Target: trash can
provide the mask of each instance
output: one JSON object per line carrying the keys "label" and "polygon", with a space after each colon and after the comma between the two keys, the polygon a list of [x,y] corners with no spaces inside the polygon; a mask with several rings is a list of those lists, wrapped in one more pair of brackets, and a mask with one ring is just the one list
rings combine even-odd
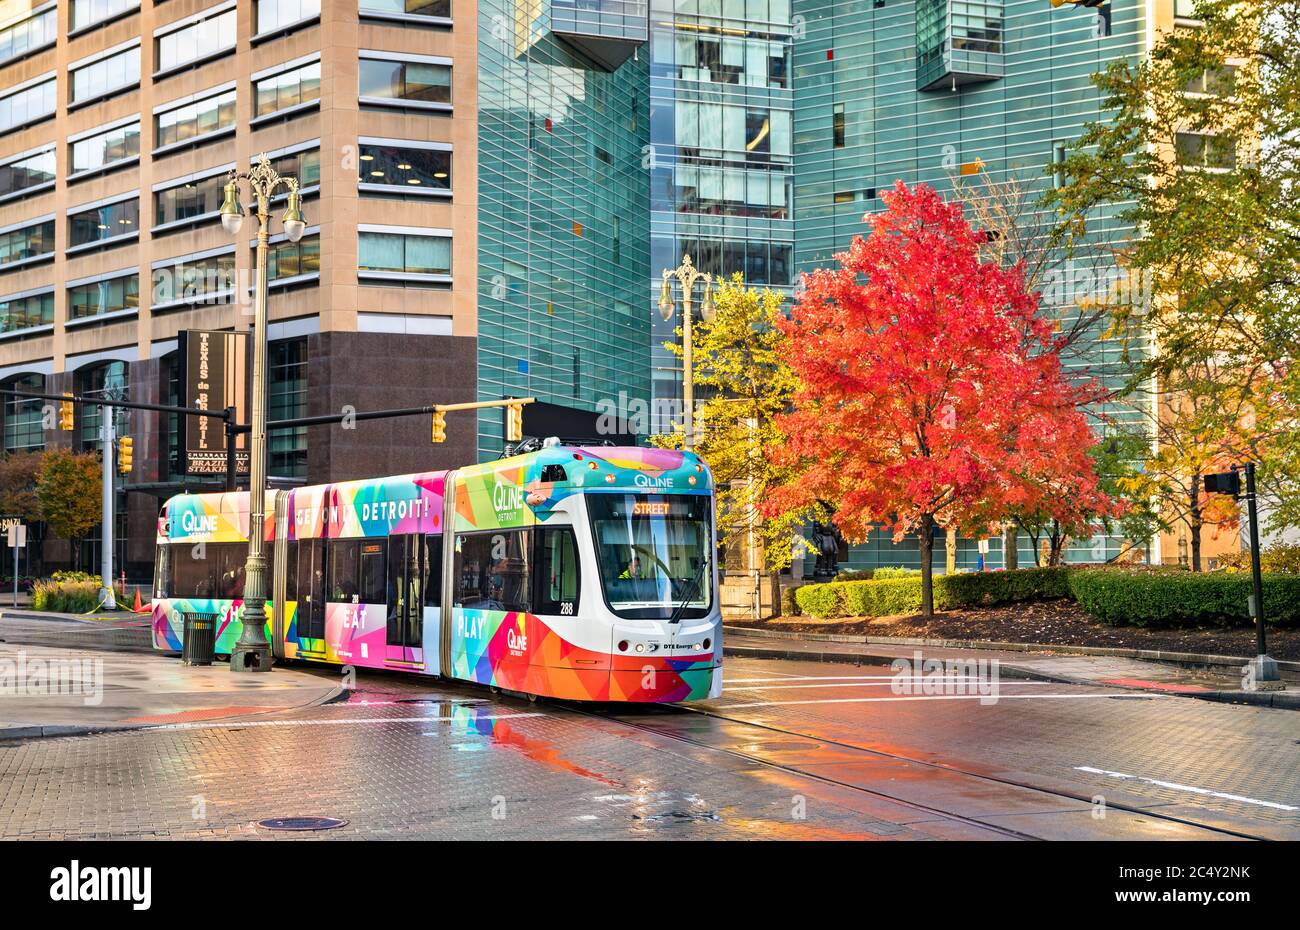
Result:
{"label": "trash can", "polygon": [[187,666],[206,666],[213,664],[215,647],[215,634],[218,618],[217,614],[185,612],[184,616],[182,663]]}

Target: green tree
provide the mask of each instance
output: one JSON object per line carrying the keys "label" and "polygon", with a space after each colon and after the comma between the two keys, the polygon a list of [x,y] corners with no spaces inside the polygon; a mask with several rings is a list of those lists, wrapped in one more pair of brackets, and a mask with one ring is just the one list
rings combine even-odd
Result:
{"label": "green tree", "polygon": [[0,456],[0,515],[17,517],[28,524],[41,518],[40,506],[37,494],[37,486],[44,453],[17,451]]}
{"label": "green tree", "polygon": [[1300,0],[1202,0],[1195,6],[1200,27],[1174,29],[1142,63],[1116,62],[1093,79],[1106,94],[1106,117],[1090,125],[1063,164],[1053,166],[1064,182],[1047,198],[1061,213],[1056,240],[1068,246],[1093,241],[1097,229],[1117,217],[1142,232],[1116,256],[1139,278],[1150,300],[1114,302],[1114,332],[1130,346],[1142,344],[1130,387],[1179,379],[1212,365],[1222,403],[1245,412],[1245,424],[1230,454],[1260,461],[1262,492],[1276,500],[1274,526],[1300,525],[1300,432],[1300,374],[1295,363],[1300,346],[1300,57],[1294,50],[1300,30]]}
{"label": "green tree", "polygon": [[92,453],[75,453],[63,448],[53,448],[44,454],[40,469],[36,492],[42,518],[54,533],[69,540],[72,545],[74,565],[80,569],[80,543],[87,533],[101,521],[100,502],[102,490],[101,463],[99,455]]}
{"label": "green tree", "polygon": [[[797,548],[806,547],[800,530],[813,516],[826,516],[820,504],[763,519],[756,508],[773,486],[789,481],[791,470],[774,465],[763,449],[785,441],[774,419],[788,409],[798,382],[785,360],[787,338],[775,324],[782,316],[782,295],[769,289],[747,288],[739,274],[720,284],[715,293],[716,315],[712,321],[693,324],[694,379],[699,396],[694,414],[695,450],[709,466],[717,488],[718,536],[721,544],[739,544],[752,534],[761,547],[763,562],[771,576],[773,604],[779,604],[779,571],[789,566]],[[684,437],[680,422],[675,432],[653,436],[650,441],[660,446],[681,449]],[[682,349],[674,342],[665,346],[680,358]]]}

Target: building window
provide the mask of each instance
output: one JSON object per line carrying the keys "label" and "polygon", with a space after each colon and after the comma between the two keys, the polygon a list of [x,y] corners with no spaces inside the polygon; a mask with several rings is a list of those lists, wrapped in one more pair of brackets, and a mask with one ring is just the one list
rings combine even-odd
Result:
{"label": "building window", "polygon": [[169,261],[155,266],[152,273],[151,309],[157,310],[174,305],[215,304],[227,302],[234,294],[236,279],[235,256],[232,251],[224,254],[197,255]]}
{"label": "building window", "polygon": [[377,188],[405,193],[432,194],[449,194],[451,190],[450,174],[452,154],[450,145],[409,143],[385,140],[363,140],[359,143],[359,183],[362,189]]}
{"label": "building window", "polygon": [[451,0],[359,0],[359,12],[361,17],[372,16],[405,20],[409,17],[424,17],[449,20],[451,16]]}
{"label": "building window", "polygon": [[100,170],[138,157],[140,140],[140,121],[133,122],[74,140],[69,145],[69,160],[72,175]]}
{"label": "building window", "polygon": [[1052,157],[1052,162],[1054,167],[1053,174],[1053,186],[1058,189],[1063,188],[1066,180],[1062,168],[1067,158],[1067,144],[1063,142],[1058,142],[1053,144]]}
{"label": "building window", "polygon": [[686,164],[678,164],[672,172],[675,184],[674,201],[678,212],[785,219],[788,215],[787,175],[780,171]]}
{"label": "building window", "polygon": [[307,275],[318,275],[320,268],[320,242],[318,234],[305,236],[296,244],[285,239],[270,243],[268,254],[268,282],[275,282]]}
{"label": "building window", "polygon": [[[300,190],[320,186],[320,148],[313,148],[268,158],[272,167],[279,175],[294,177],[299,181]],[[282,192],[276,196],[284,196]]]}
{"label": "building window", "polygon": [[1235,143],[1231,140],[1225,140],[1211,134],[1193,133],[1176,133],[1176,150],[1177,162],[1180,166],[1219,169],[1230,169],[1236,166]]}
{"label": "building window", "polygon": [[206,15],[155,38],[155,52],[156,74],[161,74],[233,49],[236,43],[236,10],[233,6],[228,9]]}
{"label": "building window", "polygon": [[154,192],[154,228],[187,221],[217,218],[221,206],[227,177],[225,172],[198,179],[190,179],[169,187]]}
{"label": "building window", "polygon": [[52,75],[48,77],[15,89],[0,97],[0,133],[52,116],[56,107],[57,79]]}
{"label": "building window", "polygon": [[254,85],[254,117],[261,117],[294,107],[318,101],[320,97],[320,64],[319,61],[257,80]]}
{"label": "building window", "polygon": [[363,103],[441,108],[445,109],[451,106],[451,62],[446,59],[416,59],[413,55],[398,59],[394,53],[364,52],[359,62],[359,95]]}
{"label": "building window", "polygon": [[256,0],[255,34],[260,35],[272,32],[319,17],[321,11],[320,0]]}
{"label": "building window", "polygon": [[5,333],[53,324],[54,320],[54,293],[52,289],[39,293],[21,294],[0,298],[0,331]]}
{"label": "building window", "polygon": [[[43,422],[43,399],[23,399],[6,394],[4,405],[4,426],[3,431],[4,449],[6,453],[41,450],[45,448]],[[45,392],[45,376],[37,373],[19,375],[2,382],[5,389],[41,393]]]}
{"label": "building window", "polygon": [[112,240],[138,234],[139,216],[139,197],[134,195],[131,199],[78,211],[68,215],[69,245],[74,247]]}
{"label": "building window", "polygon": [[131,47],[80,66],[74,66],[70,69],[71,79],[71,103],[75,104],[102,97],[138,84],[140,77],[140,49],[138,43]]}
{"label": "building window", "polygon": [[1237,73],[1237,67],[1229,65],[1225,65],[1218,68],[1208,69],[1201,74],[1186,83],[1183,88],[1185,93],[1204,94],[1227,98],[1232,97],[1235,93]]}
{"label": "building window", "polygon": [[155,146],[161,148],[199,139],[235,127],[236,90],[231,89],[222,93],[157,113],[155,117]]}
{"label": "building window", "polygon": [[57,8],[53,3],[46,9],[30,14],[28,18],[8,26],[0,30],[0,64],[34,51],[54,44],[58,35]]}
{"label": "building window", "polygon": [[[121,400],[128,396],[128,365],[120,359],[91,365],[78,370],[74,374],[74,392],[80,395],[108,397]],[[93,450],[100,447],[100,419],[102,408],[98,405],[79,405],[77,416],[81,427],[76,434],[80,451]]]}
{"label": "building window", "polygon": [[[269,420],[293,419],[307,415],[308,368],[307,338],[272,341],[268,347]],[[277,430],[268,434],[269,472],[280,477],[305,478],[307,471],[307,427],[299,427],[291,430]]]}
{"label": "building window", "polygon": [[70,16],[70,27],[72,31],[86,28],[96,23],[103,22],[131,10],[139,9],[139,0],[72,0]]}
{"label": "building window", "polygon": [[1174,8],[1175,16],[1179,18],[1194,19],[1198,19],[1196,8],[1198,0],[1174,0]]}
{"label": "building window", "polygon": [[0,266],[8,265],[53,255],[54,249],[55,221],[51,218],[18,228],[0,231]]}
{"label": "building window", "polygon": [[449,278],[451,273],[451,236],[449,231],[416,230],[402,231],[395,228],[391,230],[364,230],[359,232],[358,253],[358,270],[361,277],[384,277],[420,279]]}
{"label": "building window", "polygon": [[52,146],[41,151],[27,154],[22,157],[0,165],[0,200],[23,192],[53,184],[55,180],[55,153]]}
{"label": "building window", "polygon": [[833,148],[844,148],[846,144],[846,123],[845,104],[839,103],[834,105],[833,110]]}
{"label": "building window", "polygon": [[68,319],[77,320],[128,310],[139,310],[139,273],[135,273],[68,287]]}

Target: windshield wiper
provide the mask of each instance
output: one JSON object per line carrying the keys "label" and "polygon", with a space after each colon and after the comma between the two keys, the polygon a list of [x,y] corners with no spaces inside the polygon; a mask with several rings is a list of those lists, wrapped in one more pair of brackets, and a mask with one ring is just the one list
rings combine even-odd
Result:
{"label": "windshield wiper", "polygon": [[676,608],[668,621],[670,625],[677,624],[680,620],[690,602],[699,592],[704,574],[709,565],[707,557],[702,560],[701,565],[683,600]]}

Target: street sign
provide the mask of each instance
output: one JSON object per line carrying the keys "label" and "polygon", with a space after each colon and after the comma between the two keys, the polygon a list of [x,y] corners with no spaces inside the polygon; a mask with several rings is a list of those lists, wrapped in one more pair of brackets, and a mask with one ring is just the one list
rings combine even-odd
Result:
{"label": "street sign", "polygon": [[1228,494],[1235,498],[1240,496],[1241,490],[1241,479],[1238,471],[1234,470],[1228,472],[1204,475],[1204,488],[1207,493],[1217,493]]}
{"label": "street sign", "polygon": [[11,548],[25,548],[27,544],[27,526],[24,524],[9,525],[6,530],[7,538],[7,545]]}
{"label": "street sign", "polygon": [[[248,353],[247,333],[239,332],[190,330],[181,332],[178,338],[183,369],[181,379],[185,393],[184,406],[222,412],[228,405],[236,409],[236,422],[246,423],[249,402]],[[185,418],[185,474],[224,474],[226,469],[226,437],[223,421],[217,417],[191,416]],[[249,472],[249,454],[245,446],[245,434],[236,436],[236,471],[242,475]]]}

